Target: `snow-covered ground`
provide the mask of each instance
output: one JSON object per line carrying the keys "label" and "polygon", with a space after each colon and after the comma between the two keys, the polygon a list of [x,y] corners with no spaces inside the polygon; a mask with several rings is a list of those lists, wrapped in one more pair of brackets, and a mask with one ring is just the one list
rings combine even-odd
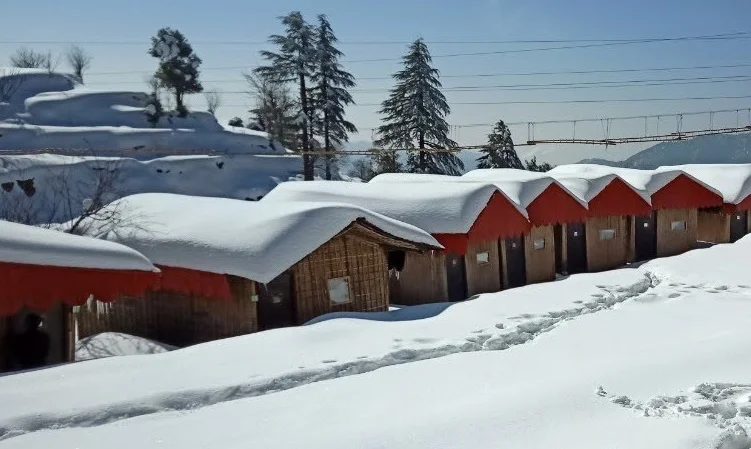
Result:
{"label": "snow-covered ground", "polygon": [[421,448],[574,447],[751,449],[746,433],[751,431],[751,325],[751,268],[747,265],[751,236],[731,245],[722,245],[611,272],[577,275],[554,282],[483,295],[464,303],[402,308],[389,313],[327,317],[307,326],[260,333],[148,356],[110,358],[0,378],[0,418],[0,448],[75,447],[151,448],[256,447],[293,448]]}
{"label": "snow-covered ground", "polygon": [[126,356],[155,354],[167,352],[176,349],[169,345],[122,333],[107,332],[87,337],[77,342],[75,350],[75,359],[78,361],[83,361],[118,356]]}

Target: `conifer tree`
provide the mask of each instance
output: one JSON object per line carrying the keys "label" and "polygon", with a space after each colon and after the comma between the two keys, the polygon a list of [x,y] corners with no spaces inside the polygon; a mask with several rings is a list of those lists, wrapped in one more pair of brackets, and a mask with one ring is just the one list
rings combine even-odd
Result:
{"label": "conifer tree", "polygon": [[[421,38],[410,45],[408,52],[403,58],[404,68],[393,75],[397,85],[390,91],[390,97],[383,102],[380,112],[384,117],[385,124],[378,128],[379,138],[375,145],[385,147],[386,150],[404,148],[431,149],[453,147],[457,144],[448,137],[449,128],[445,118],[450,112],[450,107],[440,90],[439,71],[431,66],[432,59],[426,45]],[[460,159],[450,152],[438,152],[420,151],[416,155],[413,151],[407,157],[407,170],[411,172],[434,173],[456,175],[461,174],[464,167]],[[392,155],[384,154],[381,158],[395,167],[393,163],[399,161]]]}
{"label": "conifer tree", "polygon": [[478,163],[477,168],[507,168],[524,169],[524,166],[516,153],[510,131],[503,120],[499,120],[494,127],[492,131],[488,136],[488,145],[480,150],[484,154],[477,159]]}
{"label": "conifer tree", "polygon": [[[268,41],[278,47],[277,52],[267,51],[261,51],[261,56],[268,61],[269,65],[260,67],[255,70],[256,74],[270,82],[282,84],[292,83],[296,84],[299,95],[298,113],[296,119],[296,123],[300,130],[302,150],[308,152],[312,149],[310,135],[312,111],[309,96],[309,83],[312,75],[316,68],[315,61],[315,37],[313,28],[306,22],[299,11],[295,11],[279,19],[285,27],[285,35],[271,35]],[[303,171],[305,180],[312,180],[314,173],[313,159],[307,154],[303,154]]]}
{"label": "conifer tree", "polygon": [[[312,77],[313,85],[313,102],[318,113],[314,121],[315,132],[323,138],[323,148],[329,151],[347,141],[349,133],[357,132],[355,125],[345,119],[345,106],[355,103],[347,89],[355,86],[355,78],[340,65],[339,58],[344,54],[334,46],[338,41],[328,20],[325,15],[318,15],[318,25],[315,30],[316,38],[316,69]],[[331,180],[331,168],[336,159],[330,155],[325,157],[325,175],[327,180]]]}
{"label": "conifer tree", "polygon": [[155,76],[161,86],[173,92],[175,100],[176,109],[180,117],[186,117],[187,109],[184,104],[184,94],[203,92],[203,87],[199,80],[199,68],[202,61],[195,53],[191,45],[186,38],[180,31],[169,28],[161,28],[153,39],[149,53],[150,55],[160,60]]}

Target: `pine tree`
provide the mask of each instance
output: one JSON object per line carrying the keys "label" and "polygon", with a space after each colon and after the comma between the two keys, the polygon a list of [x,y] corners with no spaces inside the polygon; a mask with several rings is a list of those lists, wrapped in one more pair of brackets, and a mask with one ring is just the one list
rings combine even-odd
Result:
{"label": "pine tree", "polygon": [[[389,98],[383,102],[379,113],[383,115],[386,123],[378,128],[379,139],[376,144],[390,149],[399,148],[413,148],[424,149],[453,147],[457,144],[448,137],[448,125],[445,118],[450,112],[450,107],[440,90],[439,71],[431,66],[432,59],[426,45],[422,39],[417,39],[409,48],[408,52],[403,58],[404,68],[393,76],[397,84],[390,92]],[[456,175],[461,174],[464,167],[460,159],[451,153],[419,151],[418,155],[410,153],[407,160],[407,169],[411,172],[435,173]],[[395,158],[389,154],[385,161],[395,162]]]}
{"label": "pine tree", "polygon": [[[314,31],[298,10],[279,19],[286,28],[286,35],[271,35],[268,41],[278,47],[278,52],[261,51],[261,56],[269,62],[268,66],[258,67],[255,71],[260,77],[271,82],[282,84],[293,83],[297,84],[299,95],[299,108],[296,120],[301,136],[302,150],[308,153],[311,149],[311,136],[310,131],[312,114],[308,83],[315,69],[315,40]],[[303,171],[305,180],[312,180],[314,172],[313,159],[307,154],[303,154]]]}
{"label": "pine tree", "polygon": [[234,117],[228,121],[228,126],[235,127],[243,127],[243,120],[239,117]]}
{"label": "pine tree", "polygon": [[524,163],[526,170],[531,171],[542,172],[546,172],[552,170],[554,166],[548,163],[544,162],[538,164],[536,157],[532,157],[532,158],[524,161]]}
{"label": "pine tree", "polygon": [[[355,125],[345,119],[345,106],[355,103],[347,89],[355,86],[354,77],[344,69],[338,61],[343,53],[335,47],[337,40],[330,24],[325,15],[319,15],[316,31],[316,70],[312,78],[314,84],[312,95],[315,108],[319,113],[314,121],[317,134],[323,137],[323,148],[328,151],[348,140],[348,134],[357,132]],[[331,179],[331,167],[335,162],[335,156],[326,156],[325,171],[327,181]]]}
{"label": "pine tree", "polygon": [[478,160],[477,168],[507,168],[524,169],[524,166],[516,153],[510,131],[503,120],[499,120],[496,124],[493,130],[488,136],[488,145],[481,150],[483,154]]}
{"label": "pine tree", "polygon": [[187,109],[184,104],[184,94],[203,92],[203,87],[199,80],[199,68],[202,61],[194,52],[191,45],[180,31],[169,28],[161,28],[153,39],[149,53],[150,55],[160,60],[155,76],[158,80],[161,86],[173,92],[175,99],[176,109],[180,117],[186,117]]}

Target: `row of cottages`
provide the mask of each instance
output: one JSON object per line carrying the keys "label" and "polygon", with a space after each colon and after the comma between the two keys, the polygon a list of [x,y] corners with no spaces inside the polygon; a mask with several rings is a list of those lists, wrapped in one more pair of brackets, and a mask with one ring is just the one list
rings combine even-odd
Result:
{"label": "row of cottages", "polygon": [[710,165],[692,164],[669,167],[659,167],[657,171],[681,170],[704,183],[712,186],[722,194],[723,200],[722,206],[706,207],[698,209],[697,237],[699,241],[713,243],[729,243],[734,242],[751,232],[751,220],[749,216],[751,212],[751,164],[714,164]]}
{"label": "row of cottages", "polygon": [[443,301],[459,301],[475,294],[498,291],[502,288],[506,264],[502,264],[500,254],[506,249],[499,241],[517,242],[530,232],[531,226],[526,210],[516,201],[492,185],[449,183],[415,183],[410,185],[388,182],[352,183],[331,181],[283,182],[262,199],[261,203],[276,204],[293,201],[339,202],[356,205],[416,226],[428,232],[443,246],[445,250],[420,253],[391,252],[390,260],[391,303],[409,305]]}
{"label": "row of cottages", "polygon": [[159,273],[149,260],[141,254],[122,245],[4,221],[0,221],[0,313],[0,373],[25,368],[24,362],[17,357],[21,336],[25,331],[27,318],[34,314],[43,319],[42,327],[49,337],[49,350],[44,364],[57,364],[74,360],[75,334],[71,311],[73,307],[85,304],[95,298],[102,302],[112,301],[121,295],[139,295],[158,286]]}
{"label": "row of cottages", "polygon": [[716,189],[681,170],[669,168],[660,171],[619,168],[587,164],[577,164],[556,167],[548,173],[555,177],[563,176],[580,177],[614,174],[637,190],[648,194],[651,204],[651,212],[643,215],[634,215],[630,226],[633,236],[633,249],[629,261],[639,261],[679,254],[695,248],[698,236],[698,211],[703,208],[721,207],[723,203],[722,195]]}
{"label": "row of cottages", "polygon": [[154,193],[133,195],[114,202],[106,208],[122,218],[111,224],[87,220],[82,224],[85,234],[127,245],[148,257],[161,271],[160,288],[141,294],[124,297],[102,307],[79,309],[76,319],[80,338],[106,331],[122,332],[177,346],[182,346],[269,329],[301,324],[323,314],[344,311],[386,311],[389,304],[389,252],[428,252],[443,248],[435,239],[421,229],[352,205],[331,203],[291,202],[280,204]]}

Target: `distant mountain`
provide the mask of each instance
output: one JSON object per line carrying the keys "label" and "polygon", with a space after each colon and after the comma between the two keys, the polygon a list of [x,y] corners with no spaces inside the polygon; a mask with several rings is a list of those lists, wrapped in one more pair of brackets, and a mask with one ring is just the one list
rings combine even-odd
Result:
{"label": "distant mountain", "polygon": [[688,140],[663,142],[646,149],[620,162],[615,162],[602,159],[585,159],[579,162],[641,169],[653,169],[663,165],[696,164],[745,163],[751,163],[751,133],[730,135],[716,135],[699,137]]}

